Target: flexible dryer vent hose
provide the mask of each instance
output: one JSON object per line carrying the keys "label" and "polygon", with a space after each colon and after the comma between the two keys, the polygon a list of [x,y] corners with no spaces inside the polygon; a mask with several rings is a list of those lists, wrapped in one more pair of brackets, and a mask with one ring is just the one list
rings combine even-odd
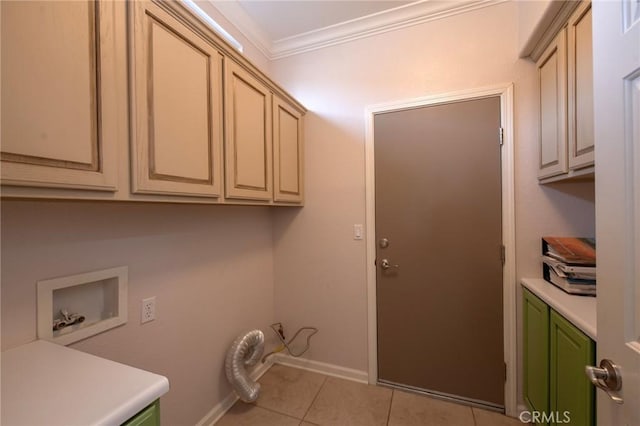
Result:
{"label": "flexible dryer vent hose", "polygon": [[262,331],[258,330],[253,330],[235,339],[230,348],[227,354],[225,362],[225,369],[226,375],[235,392],[243,402],[250,403],[256,401],[258,397],[260,389],[260,384],[252,380],[245,368],[254,365],[259,361],[264,349],[264,335]]}

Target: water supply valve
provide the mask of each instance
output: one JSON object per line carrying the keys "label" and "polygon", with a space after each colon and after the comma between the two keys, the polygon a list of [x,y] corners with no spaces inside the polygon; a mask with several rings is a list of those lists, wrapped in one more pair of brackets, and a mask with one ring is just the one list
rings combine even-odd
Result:
{"label": "water supply valve", "polygon": [[69,313],[67,309],[65,308],[60,310],[60,317],[53,321],[53,331],[57,331],[61,329],[72,325],[81,323],[85,321],[85,316],[81,315],[77,313]]}

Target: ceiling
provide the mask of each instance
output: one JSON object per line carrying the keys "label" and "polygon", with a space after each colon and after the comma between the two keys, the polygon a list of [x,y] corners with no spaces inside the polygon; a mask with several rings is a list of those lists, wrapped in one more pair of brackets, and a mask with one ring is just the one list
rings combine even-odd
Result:
{"label": "ceiling", "polygon": [[276,59],[349,41],[453,15],[503,2],[508,0],[420,0],[416,1],[398,0],[198,0],[210,3],[231,22],[269,59]]}
{"label": "ceiling", "polygon": [[272,41],[276,41],[311,31],[316,30],[401,6],[412,2],[399,0],[391,1],[354,1],[324,0],[273,1],[265,0],[238,0],[239,5],[260,28],[269,36]]}

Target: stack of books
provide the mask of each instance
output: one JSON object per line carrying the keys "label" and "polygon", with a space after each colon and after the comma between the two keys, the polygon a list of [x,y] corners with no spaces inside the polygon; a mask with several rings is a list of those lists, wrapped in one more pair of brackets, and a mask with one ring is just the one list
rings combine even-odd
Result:
{"label": "stack of books", "polygon": [[570,294],[589,295],[596,296],[596,260],[595,239],[589,238],[565,237],[542,237],[542,247],[543,275],[546,280]]}

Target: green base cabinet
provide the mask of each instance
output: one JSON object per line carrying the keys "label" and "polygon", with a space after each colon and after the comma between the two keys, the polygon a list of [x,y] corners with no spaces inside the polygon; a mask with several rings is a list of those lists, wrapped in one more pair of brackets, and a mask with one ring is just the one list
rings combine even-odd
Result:
{"label": "green base cabinet", "polygon": [[585,373],[585,365],[595,365],[595,343],[588,337],[555,311],[551,310],[550,319],[550,411],[559,414],[561,420],[566,412],[571,424],[575,425],[594,426],[594,414],[595,390]]}
{"label": "green base cabinet", "polygon": [[133,417],[126,421],[122,426],[160,426],[160,413],[159,400],[157,400],[148,406]]}
{"label": "green base cabinet", "polygon": [[524,359],[524,388],[523,392],[525,401],[531,411],[549,412],[549,306],[525,288],[523,302],[523,315],[524,337],[523,341]]}
{"label": "green base cabinet", "polygon": [[527,289],[523,289],[523,396],[533,416],[533,423],[553,426],[560,425],[595,426],[595,391],[585,374],[584,369],[586,365],[595,365],[595,343],[581,331]]}

